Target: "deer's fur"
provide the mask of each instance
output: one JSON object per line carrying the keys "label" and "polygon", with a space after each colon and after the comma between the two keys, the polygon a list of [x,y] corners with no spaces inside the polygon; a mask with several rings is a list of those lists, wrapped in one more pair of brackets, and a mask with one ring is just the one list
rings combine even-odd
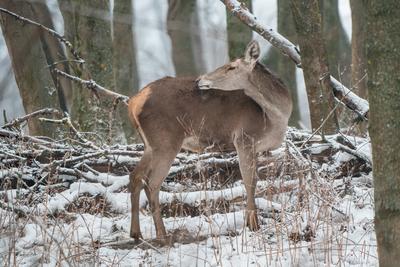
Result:
{"label": "deer's fur", "polygon": [[136,168],[130,175],[130,184],[132,208],[131,236],[137,239],[141,238],[139,219],[139,192],[144,188],[149,201],[156,229],[157,238],[166,242],[166,233],[160,212],[159,191],[175,157],[182,147],[189,150],[199,152],[206,149],[210,151],[237,151],[240,169],[247,194],[247,224],[252,231],[259,228],[254,197],[256,182],[256,152],[268,151],[279,147],[284,137],[292,107],[291,99],[288,91],[281,81],[258,62],[259,52],[258,42],[251,42],[246,50],[245,56],[221,67],[211,73],[196,78],[177,78],[167,77],[150,83],[129,101],[129,114],[132,122],[138,130],[145,145],[144,154]]}

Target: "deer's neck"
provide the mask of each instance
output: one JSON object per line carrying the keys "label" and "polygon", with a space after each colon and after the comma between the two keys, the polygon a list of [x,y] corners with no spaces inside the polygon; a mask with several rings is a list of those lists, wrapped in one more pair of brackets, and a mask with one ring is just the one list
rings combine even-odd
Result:
{"label": "deer's neck", "polygon": [[275,120],[283,120],[287,121],[291,113],[292,105],[289,95],[286,88],[282,86],[275,84],[270,79],[266,79],[263,77],[258,77],[256,76],[251,78],[250,82],[254,85],[251,90],[244,89],[245,94],[254,100],[263,110],[270,119]]}

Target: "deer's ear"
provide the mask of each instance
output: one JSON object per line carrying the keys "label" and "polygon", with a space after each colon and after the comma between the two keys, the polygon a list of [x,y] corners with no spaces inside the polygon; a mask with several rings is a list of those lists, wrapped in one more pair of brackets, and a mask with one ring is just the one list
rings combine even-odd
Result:
{"label": "deer's ear", "polygon": [[260,56],[260,49],[259,45],[257,41],[253,40],[247,46],[244,57],[245,62],[249,63],[253,65],[257,62]]}

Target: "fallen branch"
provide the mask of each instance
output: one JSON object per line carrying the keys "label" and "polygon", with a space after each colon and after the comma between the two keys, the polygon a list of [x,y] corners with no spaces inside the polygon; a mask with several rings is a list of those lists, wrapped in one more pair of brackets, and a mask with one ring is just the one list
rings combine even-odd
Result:
{"label": "fallen branch", "polygon": [[[295,45],[288,40],[283,36],[269,27],[260,24],[252,13],[241,3],[237,0],[220,0],[227,8],[234,15],[246,25],[256,32],[287,56],[301,69],[301,59],[300,52]],[[357,113],[361,118],[366,119],[368,118],[369,105],[368,101],[358,96],[334,78],[335,77],[330,76],[331,87],[336,98],[349,108],[351,110]]]}

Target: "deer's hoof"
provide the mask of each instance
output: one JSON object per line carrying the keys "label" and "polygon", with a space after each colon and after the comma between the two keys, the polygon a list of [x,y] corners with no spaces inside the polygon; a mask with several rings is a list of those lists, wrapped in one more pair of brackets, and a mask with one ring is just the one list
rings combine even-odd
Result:
{"label": "deer's hoof", "polygon": [[247,214],[246,223],[248,228],[252,231],[258,231],[260,228],[258,221],[257,212],[255,211],[248,211]]}
{"label": "deer's hoof", "polygon": [[157,237],[158,238],[154,241],[158,244],[156,245],[163,246],[172,246],[174,242],[174,239],[172,235],[167,235],[163,236]]}

